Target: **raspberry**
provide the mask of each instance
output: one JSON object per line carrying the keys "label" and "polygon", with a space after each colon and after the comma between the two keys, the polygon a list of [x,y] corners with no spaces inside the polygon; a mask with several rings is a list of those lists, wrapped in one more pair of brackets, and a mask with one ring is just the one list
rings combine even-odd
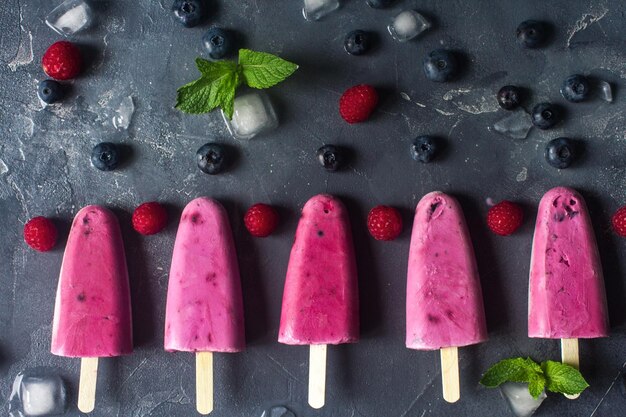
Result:
{"label": "raspberry", "polygon": [[520,206],[509,201],[503,201],[490,208],[490,209],[487,215],[487,223],[489,228],[495,233],[502,236],[512,235],[521,225],[523,221],[523,212]]}
{"label": "raspberry", "polygon": [[53,222],[49,219],[43,216],[39,216],[31,219],[25,224],[23,233],[25,242],[32,248],[38,251],[43,252],[51,250],[55,246],[57,238],[57,231]]}
{"label": "raspberry", "polygon": [[147,202],[138,206],[133,213],[132,218],[132,224],[134,229],[141,234],[146,235],[156,234],[165,228],[168,219],[167,212],[164,206],[157,202]]}
{"label": "raspberry", "polygon": [[249,208],[244,217],[244,223],[250,234],[256,237],[266,237],[274,231],[278,224],[279,219],[276,210],[271,206],[262,203],[258,203]]}
{"label": "raspberry", "polygon": [[81,72],[82,62],[80,51],[75,45],[67,41],[60,41],[51,45],[44,54],[42,60],[42,66],[45,73],[52,78],[59,80],[66,80],[74,78]]}
{"label": "raspberry", "polygon": [[619,208],[612,218],[612,224],[615,231],[619,236],[626,237],[626,206],[622,206],[624,207]]}
{"label": "raspberry", "polygon": [[381,205],[375,207],[369,212],[367,220],[367,226],[370,233],[376,240],[390,241],[393,240],[399,236],[402,230],[402,219],[398,210],[392,207]]}
{"label": "raspberry", "polygon": [[345,121],[351,124],[362,122],[368,119],[378,103],[378,94],[374,87],[363,84],[361,85],[353,86],[344,92],[340,99],[339,106],[340,115]]}

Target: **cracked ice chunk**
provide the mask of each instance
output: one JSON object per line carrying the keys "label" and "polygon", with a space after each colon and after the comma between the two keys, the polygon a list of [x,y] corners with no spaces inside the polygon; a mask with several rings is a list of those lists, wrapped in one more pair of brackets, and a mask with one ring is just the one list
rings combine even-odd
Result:
{"label": "cracked ice chunk", "polygon": [[527,383],[506,382],[499,387],[503,396],[507,401],[514,414],[518,417],[530,417],[539,407],[547,397],[545,391],[541,393],[537,399],[534,399],[529,392]]}
{"label": "cracked ice chunk", "polygon": [[523,110],[517,110],[510,115],[502,119],[494,124],[493,127],[495,131],[502,134],[515,139],[525,139],[532,126],[532,122],[530,116]]}
{"label": "cracked ice chunk", "polygon": [[274,129],[278,126],[278,121],[274,110],[268,96],[261,92],[253,92],[235,98],[234,103],[234,111],[232,120],[230,120],[222,113],[225,122],[230,133],[237,139],[250,139],[263,132]]}
{"label": "cracked ice chunk", "polygon": [[60,34],[66,36],[70,36],[84,29],[90,25],[93,19],[93,12],[89,5],[83,0],[66,0],[50,12],[46,18],[47,25]]}
{"label": "cracked ice chunk", "polygon": [[116,114],[113,118],[113,124],[115,128],[123,130],[127,130],[130,125],[132,118],[135,109],[132,96],[129,96],[122,99],[120,105],[116,111]]}
{"label": "cracked ice chunk", "polygon": [[339,8],[340,4],[339,0],[304,0],[303,14],[305,19],[310,21],[319,20],[328,14]]}
{"label": "cracked ice chunk", "polygon": [[407,10],[400,13],[394,17],[392,22],[388,27],[388,31],[395,40],[402,42],[407,41],[417,36],[432,26],[421,14],[413,10]]}

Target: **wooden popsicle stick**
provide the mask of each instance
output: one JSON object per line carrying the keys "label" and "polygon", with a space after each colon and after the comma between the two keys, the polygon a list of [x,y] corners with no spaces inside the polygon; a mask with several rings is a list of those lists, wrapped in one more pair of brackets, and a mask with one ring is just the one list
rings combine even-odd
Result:
{"label": "wooden popsicle stick", "polygon": [[313,408],[318,409],[324,406],[325,402],[325,390],[326,368],[327,345],[310,345],[309,372],[309,384],[308,399],[309,405]]}
{"label": "wooden popsicle stick", "polygon": [[454,403],[460,399],[460,384],[459,377],[458,354],[458,347],[447,347],[440,349],[442,378],[443,398],[450,403]]}
{"label": "wooden popsicle stick", "polygon": [[196,408],[198,412],[203,415],[207,415],[213,411],[213,392],[214,388],[213,383],[213,357],[212,352],[196,352]]}
{"label": "wooden popsicle stick", "polygon": [[97,382],[98,358],[94,358],[81,358],[81,364],[79,386],[78,397],[78,401],[77,405],[79,410],[84,413],[89,413],[95,409],[95,398]]}
{"label": "wooden popsicle stick", "polygon": [[[574,338],[570,339],[566,338],[567,339],[561,339],[561,351],[562,363],[567,364],[579,370],[579,350],[578,339]],[[570,394],[564,394],[566,398],[571,399],[577,399],[581,394],[568,395]]]}

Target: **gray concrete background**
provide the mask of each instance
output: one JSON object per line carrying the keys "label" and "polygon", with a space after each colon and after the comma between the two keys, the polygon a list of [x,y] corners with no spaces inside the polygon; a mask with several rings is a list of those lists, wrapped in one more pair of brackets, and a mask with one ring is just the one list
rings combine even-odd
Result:
{"label": "gray concrete background", "polygon": [[[300,0],[215,1],[214,16],[202,27],[183,29],[169,13],[170,0],[95,1],[99,16],[94,28],[75,37],[88,58],[88,70],[72,83],[72,96],[62,104],[42,110],[36,96],[36,83],[44,77],[39,61],[47,46],[60,38],[43,20],[57,1],[5,0],[0,7],[0,224],[2,230],[0,289],[0,403],[5,413],[12,380],[25,366],[57,366],[71,388],[70,416],[80,415],[74,406],[79,360],[51,356],[49,348],[54,295],[65,239],[49,254],[35,253],[22,242],[22,224],[35,215],[53,216],[65,238],[74,213],[85,204],[105,204],[120,216],[128,258],[134,314],[135,353],[130,356],[102,361],[95,416],[194,416],[194,355],[164,353],[162,346],[167,277],[178,217],[186,201],[203,194],[222,200],[230,214],[242,272],[248,347],[246,353],[216,356],[216,416],[259,416],[267,405],[286,404],[300,416],[498,416],[510,413],[498,391],[479,387],[479,376],[496,360],[515,355],[529,355],[538,360],[559,359],[559,342],[526,338],[527,278],[536,205],[544,192],[556,184],[577,187],[588,201],[604,265],[612,331],[610,339],[581,341],[582,371],[592,386],[575,402],[551,393],[537,416],[622,416],[626,400],[624,366],[626,359],[625,242],[610,231],[610,215],[626,201],[624,150],[626,146],[623,88],[626,75],[626,4],[622,1],[400,1],[393,10],[372,10],[361,0],[347,0],[342,9],[318,23],[303,20]],[[455,194],[463,206],[477,253],[491,340],[460,350],[462,400],[450,406],[441,399],[438,354],[404,348],[404,290],[412,211],[422,195],[437,189]],[[309,197],[322,191],[336,194],[346,202],[352,219],[359,270],[362,339],[359,343],[329,349],[326,407],[316,412],[306,405],[308,349],[276,343],[284,276],[300,208]],[[203,55],[201,35],[211,23],[239,31],[245,47],[274,53],[301,65],[295,76],[269,91],[282,123],[277,131],[244,144],[230,138],[218,113],[191,117],[173,109],[177,87],[198,77],[193,58]],[[566,106],[566,122],[546,132],[533,129],[527,140],[515,141],[487,129],[506,114],[493,101],[496,90],[508,83],[526,87],[533,92],[526,106],[547,99]],[[351,127],[340,119],[336,105],[343,89],[358,83],[370,83],[381,90],[381,104],[369,122]],[[561,81],[572,72],[590,74],[610,81],[617,90],[612,105],[596,99],[584,104],[566,104],[558,92]],[[456,81],[442,85],[426,81],[421,71],[422,56],[439,46],[460,50],[465,56],[464,74]],[[522,229],[512,237],[500,238],[489,232],[484,223],[488,200],[514,199],[524,205],[527,217]],[[406,228],[397,241],[380,244],[369,237],[365,225],[366,212],[377,203],[401,207]],[[194,152],[207,141],[226,142],[240,150],[236,165],[224,175],[207,176],[195,168]],[[130,214],[139,203],[155,199],[168,204],[172,219],[166,231],[151,237],[140,237],[130,229]],[[394,10],[413,7],[434,22],[434,28],[413,42],[396,44],[385,31]],[[266,239],[252,239],[240,221],[246,208],[257,201],[278,205],[283,220],[276,234]],[[586,151],[581,162],[560,172],[545,163],[542,148],[549,139],[565,135],[585,141]],[[104,139],[122,143],[132,148],[132,158],[122,169],[105,174],[88,163],[91,147]],[[527,17],[550,21],[556,29],[550,45],[540,50],[521,50],[515,42],[515,26]],[[427,166],[413,162],[409,156],[408,143],[419,133],[446,137],[449,145],[443,158]],[[355,155],[349,170],[333,174],[324,173],[315,160],[315,151],[323,142],[351,146]],[[354,28],[378,32],[379,46],[370,56],[352,57],[343,52],[343,35]],[[137,109],[129,131],[116,131],[110,121],[121,98],[132,94]]]}

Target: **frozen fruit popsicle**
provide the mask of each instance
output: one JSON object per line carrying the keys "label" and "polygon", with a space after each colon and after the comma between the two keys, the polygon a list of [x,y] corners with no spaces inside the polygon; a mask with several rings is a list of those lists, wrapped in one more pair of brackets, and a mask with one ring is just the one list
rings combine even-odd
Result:
{"label": "frozen fruit popsicle", "polygon": [[97,373],[98,357],[109,357],[132,353],[132,336],[130,294],[126,262],[123,244],[118,222],[114,214],[106,208],[92,205],[84,208],[78,212],[72,224],[63,259],[56,298],[53,323],[51,352],[56,355],[83,358],[81,362],[81,380],[79,392],[79,409],[85,413],[93,410],[95,402],[95,380]]}
{"label": "frozen fruit popsicle", "polygon": [[341,201],[330,195],[317,195],[309,200],[303,208],[291,253],[285,283],[278,341],[285,344],[296,345],[310,345],[309,402],[312,407],[319,408],[323,406],[325,393],[326,345],[356,342],[359,337],[357,273],[351,233],[347,211]]}
{"label": "frozen fruit popsicle", "polygon": [[594,234],[585,202],[581,195],[571,188],[558,187],[546,192],[539,205],[534,235],[529,282],[529,298],[528,333],[529,337],[562,339],[563,362],[578,366],[578,338],[592,338],[609,336],[609,329],[606,298],[601,264]]}
{"label": "frozen fruit popsicle", "polygon": [[237,258],[232,235],[226,211],[220,203],[204,196],[191,201],[183,211],[176,238],[170,272],[167,298],[164,347],[168,351],[179,351],[196,352],[196,390],[198,411],[203,414],[211,413],[213,406],[212,369],[212,352],[239,352],[245,349],[244,320],[241,285]]}
{"label": "frozen fruit popsicle", "polygon": [[458,347],[476,344],[487,340],[486,324],[480,283],[473,248],[462,211],[457,201],[452,197],[440,192],[431,192],[422,198],[416,209],[409,254],[407,279],[406,328],[406,347],[419,350],[441,350],[444,397],[448,402],[455,402],[460,398],[458,373]]}

